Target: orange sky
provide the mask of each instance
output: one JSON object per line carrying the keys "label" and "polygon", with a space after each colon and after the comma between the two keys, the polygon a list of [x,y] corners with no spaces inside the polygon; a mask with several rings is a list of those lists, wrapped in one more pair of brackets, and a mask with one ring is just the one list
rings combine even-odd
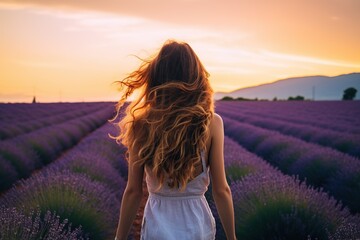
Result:
{"label": "orange sky", "polygon": [[116,101],[119,97],[115,86],[110,83],[122,78],[141,63],[131,54],[146,58],[157,51],[164,41],[170,38],[188,42],[196,52],[211,75],[210,80],[215,91],[227,91],[274,81],[282,78],[309,75],[326,75],[330,76],[360,71],[360,0],[242,0],[226,1],[204,0],[141,0],[126,1],[66,0],[62,1],[34,0],[0,1],[0,102],[30,102],[34,94],[39,102],[76,101]]}

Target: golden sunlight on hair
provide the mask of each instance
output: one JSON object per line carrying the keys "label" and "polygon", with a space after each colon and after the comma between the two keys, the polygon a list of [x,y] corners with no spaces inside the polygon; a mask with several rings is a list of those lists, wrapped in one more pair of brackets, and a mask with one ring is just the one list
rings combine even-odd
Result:
{"label": "golden sunlight on hair", "polygon": [[159,190],[164,183],[165,179],[169,178],[168,187],[185,189],[187,182],[194,178],[195,166],[201,162],[201,151],[205,149],[209,124],[214,112],[213,97],[213,92],[208,79],[209,75],[193,50],[187,43],[177,42],[169,39],[162,47],[157,55],[148,60],[144,60],[140,67],[118,83],[122,92],[122,96],[116,105],[117,115],[109,121],[113,121],[118,117],[120,109],[135,90],[140,90],[140,94],[127,106],[125,115],[119,122],[115,123],[119,128],[120,132],[118,136],[110,136],[118,142],[137,154],[136,164],[149,166],[159,181]]}

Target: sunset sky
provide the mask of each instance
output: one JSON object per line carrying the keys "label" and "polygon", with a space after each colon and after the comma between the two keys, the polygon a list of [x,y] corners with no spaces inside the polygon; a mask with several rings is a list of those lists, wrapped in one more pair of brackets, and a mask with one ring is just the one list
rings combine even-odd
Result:
{"label": "sunset sky", "polygon": [[313,75],[322,75],[333,76],[353,72],[360,72],[360,0],[244,0],[223,1],[207,0],[117,0],[63,0],[30,0],[4,1],[0,0],[0,102],[30,102],[35,94],[39,102],[80,101],[117,101],[120,96],[112,82],[122,79],[141,63],[134,55],[144,58],[154,54],[168,38],[188,42],[198,55],[210,74],[210,81],[215,91],[228,91],[275,81],[282,78]]}

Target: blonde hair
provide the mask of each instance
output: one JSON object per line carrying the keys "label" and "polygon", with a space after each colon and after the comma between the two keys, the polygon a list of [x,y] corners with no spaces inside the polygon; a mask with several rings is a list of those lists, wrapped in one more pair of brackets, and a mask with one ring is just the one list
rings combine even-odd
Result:
{"label": "blonde hair", "polygon": [[141,90],[139,96],[127,106],[125,115],[116,125],[121,129],[118,136],[111,136],[119,144],[121,143],[130,150],[136,149],[137,156],[133,164],[148,165],[158,180],[161,188],[166,178],[168,178],[168,187],[185,189],[187,183],[195,177],[195,166],[201,163],[201,151],[206,149],[209,124],[214,112],[213,92],[208,79],[209,75],[193,50],[187,43],[179,43],[175,41],[166,41],[157,55],[149,60],[144,60],[140,67],[121,81],[117,81],[124,92],[121,98],[116,105],[116,116],[109,121],[114,121],[118,116],[121,108],[128,97],[136,90]]}

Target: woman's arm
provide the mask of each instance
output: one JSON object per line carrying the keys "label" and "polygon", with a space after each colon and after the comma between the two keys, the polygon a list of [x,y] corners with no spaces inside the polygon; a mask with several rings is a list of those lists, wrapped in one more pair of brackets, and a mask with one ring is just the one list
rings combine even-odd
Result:
{"label": "woman's arm", "polygon": [[236,239],[235,230],[234,210],[233,205],[231,190],[227,182],[225,173],[224,162],[224,155],[223,151],[224,143],[224,131],[222,118],[218,114],[214,114],[213,120],[210,125],[211,137],[211,145],[209,154],[210,168],[211,177],[212,185],[212,193],[220,218],[222,224],[226,234],[227,239]]}
{"label": "woman's arm", "polygon": [[116,239],[121,240],[126,239],[129,233],[139,207],[143,195],[142,186],[144,170],[143,166],[134,165],[134,162],[136,154],[129,150],[129,155],[128,178],[127,185],[124,192],[122,199],[120,213],[119,221],[116,233]]}

